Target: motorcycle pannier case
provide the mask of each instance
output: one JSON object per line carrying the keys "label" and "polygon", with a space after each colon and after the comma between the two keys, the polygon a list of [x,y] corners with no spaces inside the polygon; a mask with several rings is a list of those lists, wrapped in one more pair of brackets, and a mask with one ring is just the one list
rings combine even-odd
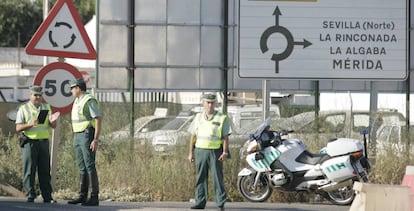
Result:
{"label": "motorcycle pannier case", "polygon": [[356,175],[353,174],[354,170],[351,164],[350,160],[350,156],[340,156],[342,157],[338,157],[330,159],[326,161],[321,165],[323,173],[328,177],[328,179],[334,182],[340,182],[353,177],[354,176]]}

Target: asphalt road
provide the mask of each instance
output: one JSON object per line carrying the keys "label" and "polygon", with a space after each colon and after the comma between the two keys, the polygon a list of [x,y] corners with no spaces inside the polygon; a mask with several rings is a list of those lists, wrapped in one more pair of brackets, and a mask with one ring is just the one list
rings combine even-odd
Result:
{"label": "asphalt road", "polygon": [[[176,211],[189,210],[193,203],[187,202],[121,202],[101,201],[99,207],[88,207],[77,205],[71,205],[67,204],[67,201],[58,200],[58,203],[54,204],[45,204],[39,199],[34,202],[36,203],[27,203],[24,198],[18,198],[0,197],[0,210],[9,211],[31,211],[35,210],[48,211],[56,210],[63,211],[80,211],[89,210],[112,211]],[[238,202],[226,203],[226,211],[344,211],[348,211],[350,207],[348,206],[338,206],[330,204],[292,203],[291,204],[285,203],[260,203]],[[205,210],[217,210],[217,208],[213,202],[209,202],[207,205]]]}

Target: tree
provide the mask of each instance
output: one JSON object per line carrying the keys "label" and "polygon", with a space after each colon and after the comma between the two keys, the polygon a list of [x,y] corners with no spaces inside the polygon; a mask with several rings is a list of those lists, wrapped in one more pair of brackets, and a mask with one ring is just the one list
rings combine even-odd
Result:
{"label": "tree", "polygon": [[[25,46],[34,34],[42,22],[43,20],[43,0],[0,0],[0,22],[2,23],[0,26],[0,47],[10,47]],[[95,13],[96,0],[72,0],[84,24],[90,20]],[[58,0],[49,0],[49,8],[51,9]]]}
{"label": "tree", "polygon": [[18,46],[18,41],[20,36],[20,42],[25,45],[30,39],[42,21],[42,7],[39,8],[38,4],[31,3],[30,0],[2,0],[0,3],[0,22],[2,23],[0,26],[0,47],[14,47]]}
{"label": "tree", "polygon": [[[83,23],[84,24],[86,24],[93,16],[95,14],[96,0],[72,0],[73,3],[77,11],[80,16]],[[57,1],[58,0],[49,0],[49,8],[52,8],[53,6]],[[44,1],[42,0],[35,0],[38,1]]]}

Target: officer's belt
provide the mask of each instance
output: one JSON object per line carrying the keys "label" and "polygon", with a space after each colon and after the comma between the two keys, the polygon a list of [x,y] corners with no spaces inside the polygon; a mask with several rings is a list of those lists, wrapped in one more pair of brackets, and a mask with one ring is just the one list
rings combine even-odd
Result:
{"label": "officer's belt", "polygon": [[29,141],[45,141],[49,139],[47,139],[29,139]]}

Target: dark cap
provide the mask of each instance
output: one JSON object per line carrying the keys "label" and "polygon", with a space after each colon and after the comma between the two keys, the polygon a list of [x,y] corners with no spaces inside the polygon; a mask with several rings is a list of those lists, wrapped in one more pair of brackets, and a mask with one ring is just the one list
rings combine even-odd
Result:
{"label": "dark cap", "polygon": [[40,86],[34,85],[29,87],[30,92],[34,94],[38,94],[42,95],[43,94],[42,89],[42,87]]}
{"label": "dark cap", "polygon": [[214,93],[208,92],[210,93],[205,93],[203,96],[203,100],[207,102],[215,102],[216,100],[216,94]]}
{"label": "dark cap", "polygon": [[80,79],[72,80],[70,83],[70,88],[76,87],[77,86],[82,87],[86,87],[86,85],[83,79],[84,78],[78,78]]}

